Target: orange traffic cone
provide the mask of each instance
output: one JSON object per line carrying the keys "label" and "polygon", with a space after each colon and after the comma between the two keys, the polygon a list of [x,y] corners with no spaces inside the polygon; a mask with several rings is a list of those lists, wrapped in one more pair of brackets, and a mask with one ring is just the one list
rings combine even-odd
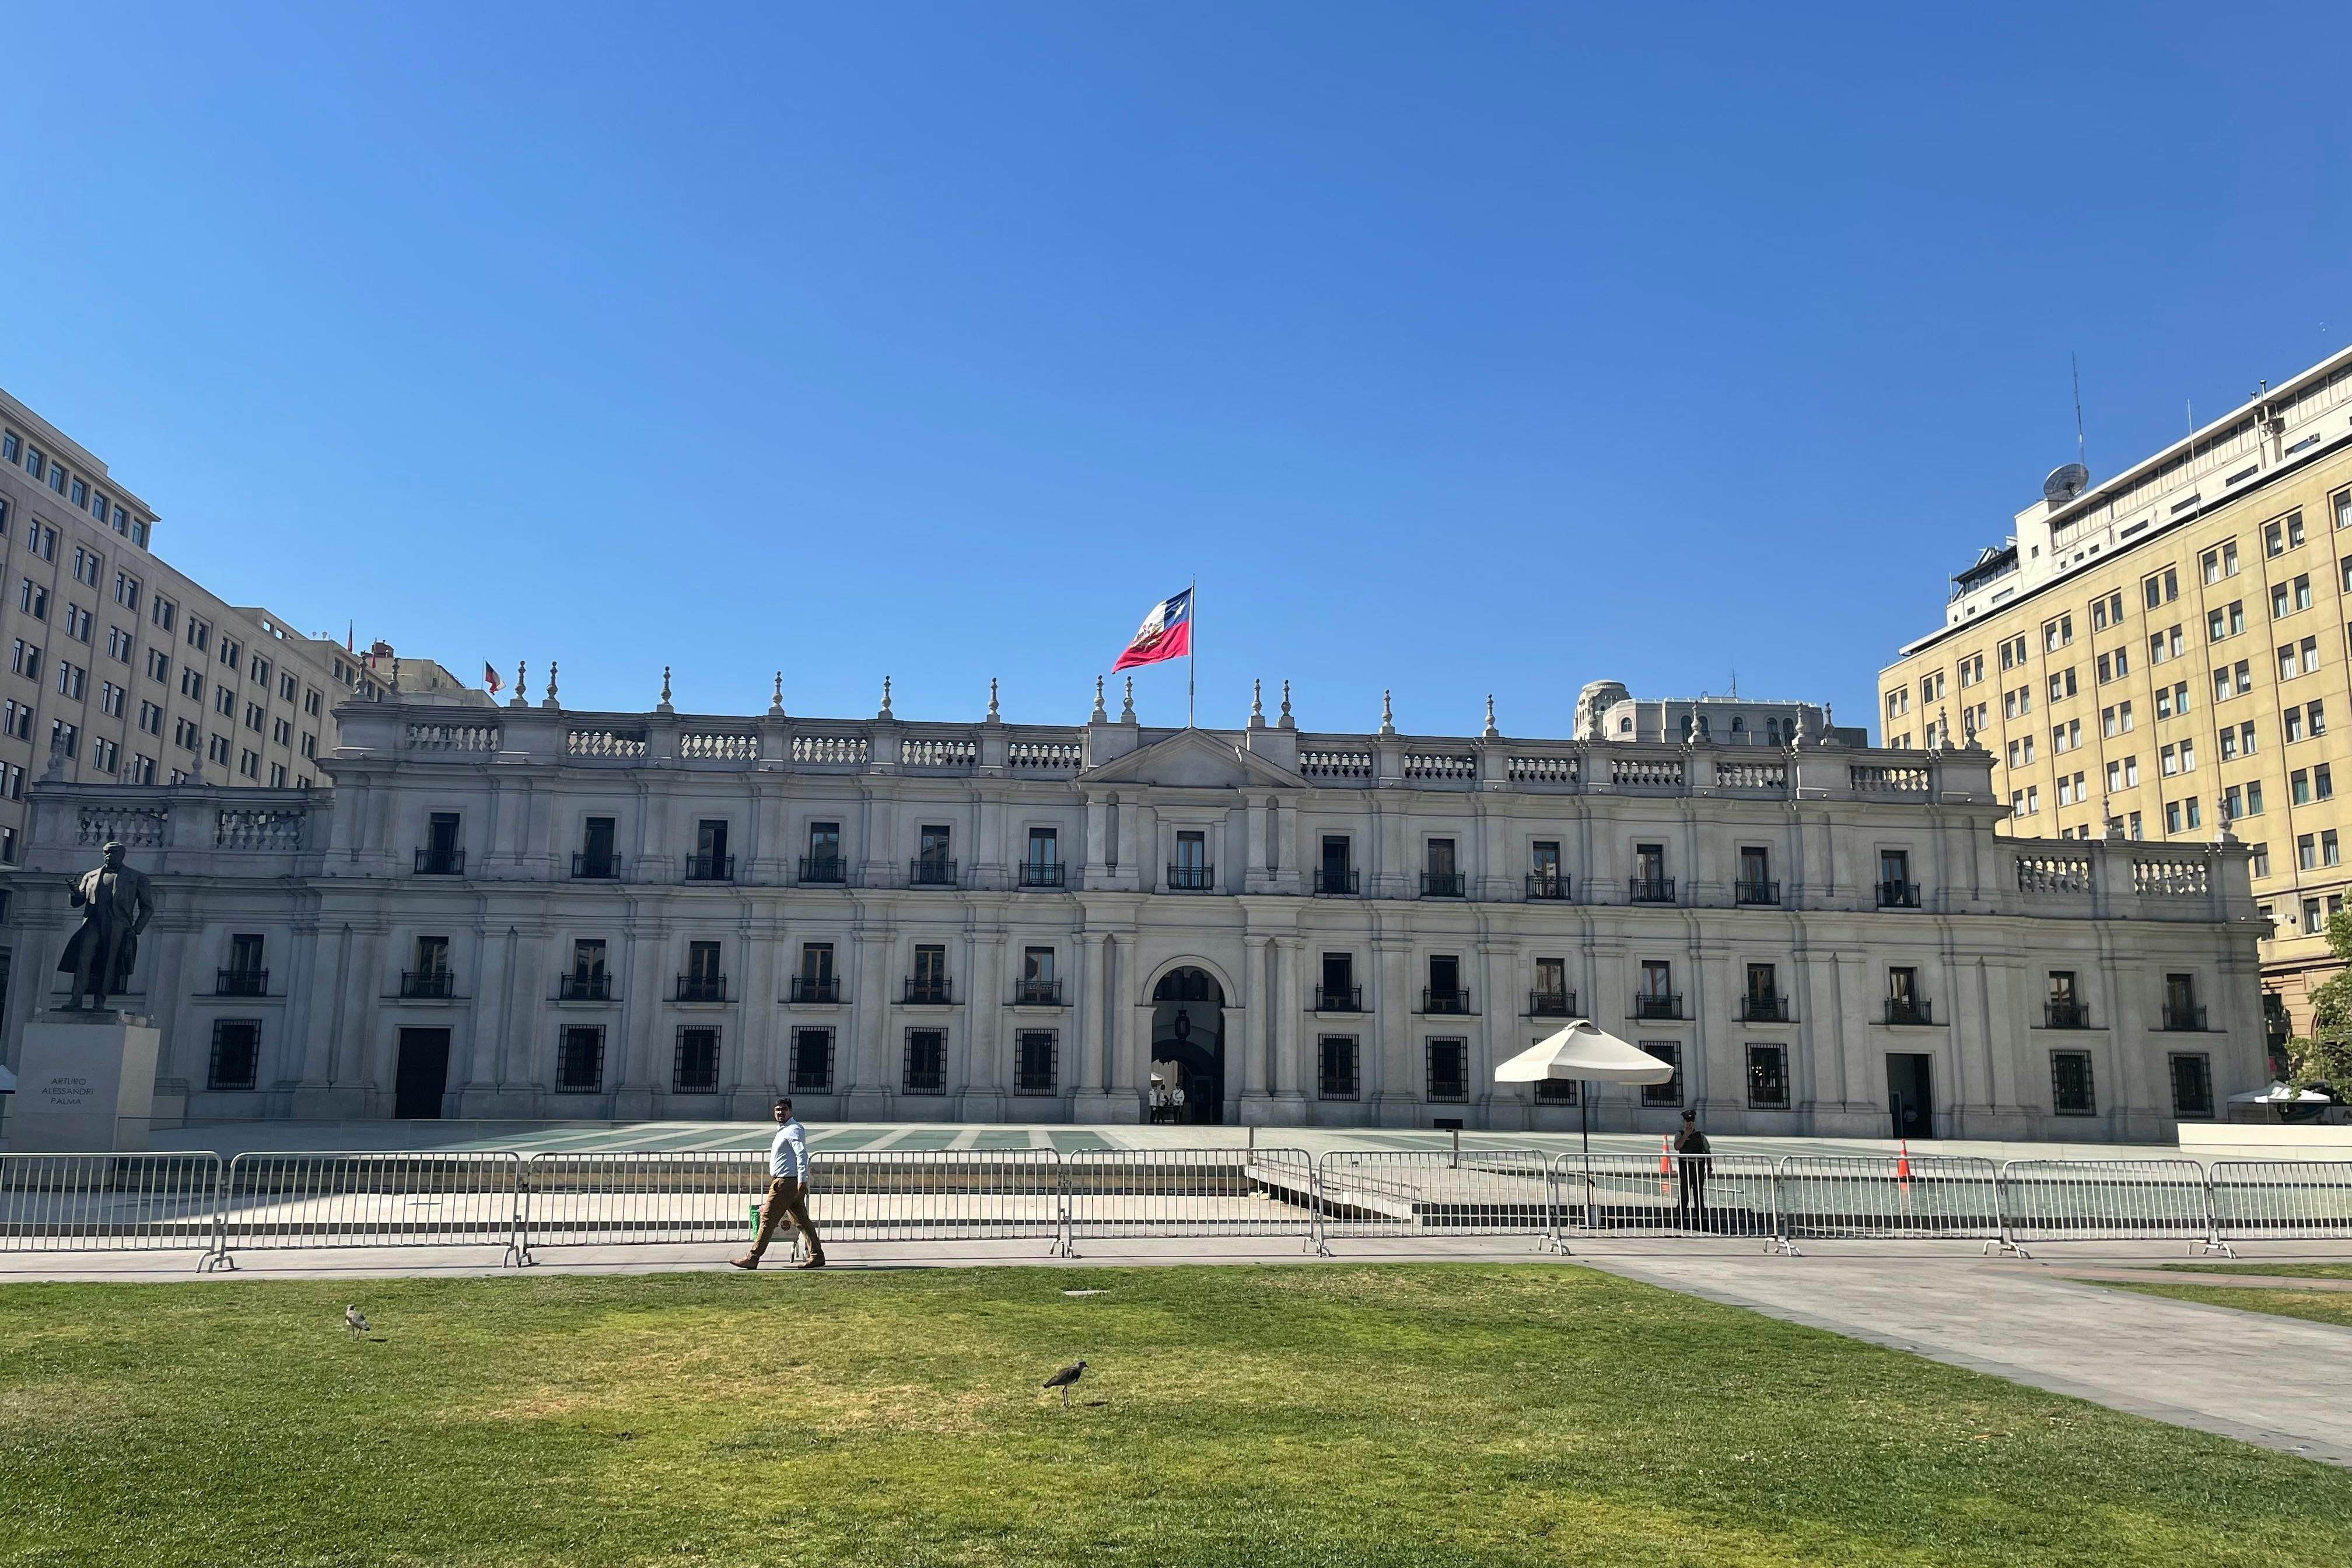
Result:
{"label": "orange traffic cone", "polygon": [[1907,1191],[1912,1175],[1907,1149],[1907,1139],[1899,1141],[1899,1148],[1896,1175],[1899,1184]]}
{"label": "orange traffic cone", "polygon": [[1659,1168],[1661,1176],[1660,1190],[1662,1196],[1670,1195],[1671,1192],[1672,1163],[1671,1157],[1671,1139],[1662,1135],[1661,1159]]}

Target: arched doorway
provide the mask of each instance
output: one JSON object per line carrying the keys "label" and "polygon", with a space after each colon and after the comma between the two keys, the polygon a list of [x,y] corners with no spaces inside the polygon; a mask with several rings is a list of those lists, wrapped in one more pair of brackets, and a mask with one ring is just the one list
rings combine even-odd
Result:
{"label": "arched doorway", "polygon": [[1200,968],[1181,967],[1165,975],[1154,989],[1151,1060],[1156,1072],[1173,1079],[1162,1087],[1182,1092],[1182,1104],[1172,1109],[1171,1121],[1192,1124],[1220,1124],[1223,1102],[1223,992],[1215,978]]}

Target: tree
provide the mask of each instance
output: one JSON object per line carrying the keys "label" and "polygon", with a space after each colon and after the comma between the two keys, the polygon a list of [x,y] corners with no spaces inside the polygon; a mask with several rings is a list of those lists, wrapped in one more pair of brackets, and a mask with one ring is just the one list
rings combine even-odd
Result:
{"label": "tree", "polygon": [[[2324,1083],[2339,1095],[2352,1088],[2352,967],[2347,967],[2311,989],[2314,1020],[2310,1034],[2288,1042],[2293,1085],[2299,1088]],[[2339,961],[2352,966],[2352,910],[2330,916],[2325,933],[2330,952]]]}

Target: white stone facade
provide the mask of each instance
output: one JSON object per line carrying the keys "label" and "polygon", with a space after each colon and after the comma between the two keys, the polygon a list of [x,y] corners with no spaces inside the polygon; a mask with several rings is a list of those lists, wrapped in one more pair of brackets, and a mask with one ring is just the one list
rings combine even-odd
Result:
{"label": "white stone facade", "polygon": [[164,1031],[156,1113],[198,1117],[751,1118],[786,1089],[812,1119],[1134,1121],[1155,1059],[1182,1060],[1215,1120],[1284,1124],[1574,1128],[1577,1106],[1491,1081],[1494,1066],[1579,1014],[1680,1059],[1675,1086],[1596,1094],[1595,1126],[1664,1131],[1691,1104],[1714,1131],[1884,1135],[1891,1092],[1909,1093],[1918,1135],[2148,1139],[2260,1082],[2257,924],[2238,847],[2003,841],[1985,752],[1897,753],[1813,741],[1799,747],[1303,733],[1284,715],[1235,731],[1160,730],[1102,712],[1082,727],[846,721],[435,708],[386,700],[344,707],[330,792],[43,785],[11,925],[21,980],[8,994],[7,1041],[60,991],[68,878],[113,836],[153,878],[160,911],[141,950],[137,1002]]}

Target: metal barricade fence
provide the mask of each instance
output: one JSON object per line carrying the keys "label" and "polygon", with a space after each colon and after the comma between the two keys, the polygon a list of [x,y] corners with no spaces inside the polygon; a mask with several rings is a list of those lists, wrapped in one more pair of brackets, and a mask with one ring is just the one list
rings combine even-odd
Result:
{"label": "metal barricade fence", "polygon": [[1775,1177],[1776,1247],[1792,1254],[1799,1239],[1876,1240],[1979,1240],[1989,1248],[2004,1242],[1998,1169],[1990,1160],[1979,1157],[1892,1154],[1849,1156],[1786,1156],[1778,1161]]}
{"label": "metal barricade fence", "polygon": [[824,1238],[870,1241],[1047,1239],[1057,1252],[1065,1246],[1066,1210],[1060,1154],[1053,1150],[890,1151],[887,1150],[820,1153],[811,1163],[809,1215]]}
{"label": "metal barricade fence", "polygon": [[2223,1248],[2232,1240],[2352,1238],[2352,1162],[2222,1161],[2210,1166],[2209,1187],[2214,1223],[2213,1241]]}
{"label": "metal barricade fence", "polygon": [[1548,1240],[1558,1233],[1549,1158],[1536,1149],[1463,1149],[1457,1152],[1442,1150],[1329,1151],[1317,1162],[1318,1252],[1328,1252],[1331,1238],[1471,1236],[1521,1234]]}
{"label": "metal barricade fence", "polygon": [[1315,1162],[1304,1149],[1227,1147],[1195,1149],[1114,1149],[1077,1152],[1065,1158],[1061,1170],[1068,1203],[1069,1237],[1297,1237],[1307,1242],[1314,1234]]}
{"label": "metal barricade fence", "polygon": [[461,1152],[268,1152],[239,1154],[228,1163],[221,1216],[220,1258],[231,1266],[237,1251],[372,1247],[499,1246],[505,1263],[522,1264],[520,1157],[512,1150]]}
{"label": "metal barricade fence", "polygon": [[1622,1236],[1716,1236],[1765,1240],[1776,1237],[1776,1170],[1770,1157],[1748,1155],[1671,1155],[1570,1152],[1553,1162],[1552,1177],[1563,1251],[1567,1231]]}
{"label": "metal barricade fence", "polygon": [[172,1153],[0,1153],[0,1252],[196,1251],[204,1255],[199,1268],[213,1268],[218,1250],[223,1162],[209,1152]]}
{"label": "metal barricade fence", "polygon": [[2197,1249],[2216,1247],[2210,1197],[2204,1168],[2192,1159],[2096,1161],[2036,1160],[2007,1162],[2000,1173],[2002,1215],[2011,1247],[2023,1256],[2029,1244],[2063,1241],[2179,1238]]}
{"label": "metal barricade fence", "polygon": [[755,1231],[768,1175],[768,1155],[761,1149],[678,1152],[540,1152],[522,1163],[523,1202],[521,1236],[526,1262],[533,1247],[748,1241]]}

